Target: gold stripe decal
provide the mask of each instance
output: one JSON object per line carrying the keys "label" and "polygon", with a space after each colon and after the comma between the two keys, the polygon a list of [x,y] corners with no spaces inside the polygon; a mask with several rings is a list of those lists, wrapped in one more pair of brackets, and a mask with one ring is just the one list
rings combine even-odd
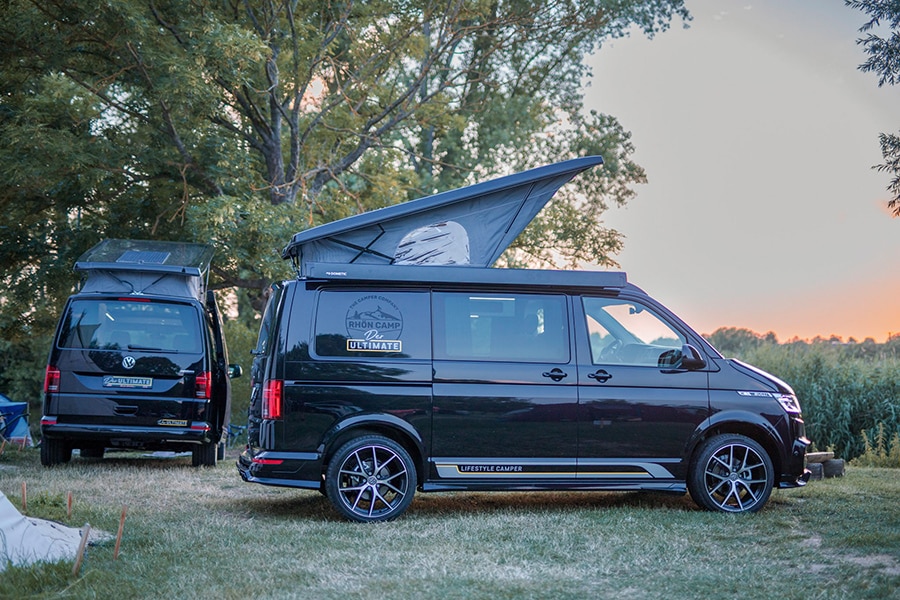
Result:
{"label": "gold stripe decal", "polygon": [[590,460],[577,464],[573,461],[553,462],[528,461],[520,462],[515,460],[467,462],[443,459],[434,463],[440,477],[449,479],[481,477],[502,478],[605,478],[614,479],[628,478],[665,479],[674,478],[673,474],[666,468],[656,463],[607,460]]}

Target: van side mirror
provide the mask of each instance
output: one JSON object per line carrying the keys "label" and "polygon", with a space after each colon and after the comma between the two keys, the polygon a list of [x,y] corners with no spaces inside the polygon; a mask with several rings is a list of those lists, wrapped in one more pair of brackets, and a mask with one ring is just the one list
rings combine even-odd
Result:
{"label": "van side mirror", "polygon": [[684,344],[681,351],[682,355],[680,368],[688,370],[699,370],[705,368],[707,365],[705,360],[697,348],[689,344]]}
{"label": "van side mirror", "polygon": [[242,368],[240,364],[228,364],[228,375],[230,379],[240,378],[242,374]]}

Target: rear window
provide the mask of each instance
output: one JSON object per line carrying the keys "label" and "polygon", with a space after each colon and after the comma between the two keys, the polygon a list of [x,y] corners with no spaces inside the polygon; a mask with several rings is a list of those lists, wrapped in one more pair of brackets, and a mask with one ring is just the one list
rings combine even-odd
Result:
{"label": "rear window", "polygon": [[189,353],[201,353],[202,339],[200,324],[196,308],[191,305],[167,302],[116,299],[90,300],[72,300],[63,318],[58,347],[75,349],[138,350]]}

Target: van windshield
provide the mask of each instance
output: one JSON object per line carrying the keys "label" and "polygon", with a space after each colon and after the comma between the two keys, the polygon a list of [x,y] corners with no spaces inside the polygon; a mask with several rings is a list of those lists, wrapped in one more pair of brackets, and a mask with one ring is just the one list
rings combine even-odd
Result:
{"label": "van windshield", "polygon": [[60,348],[114,350],[141,350],[186,353],[200,353],[202,338],[199,319],[195,308],[191,305],[147,300],[111,299],[85,299],[72,301],[62,323],[59,342]]}

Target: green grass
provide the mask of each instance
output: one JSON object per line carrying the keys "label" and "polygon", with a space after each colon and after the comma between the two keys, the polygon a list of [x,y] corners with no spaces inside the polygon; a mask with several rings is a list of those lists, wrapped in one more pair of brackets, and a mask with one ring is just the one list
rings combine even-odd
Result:
{"label": "green grass", "polygon": [[[767,507],[758,514],[737,516],[702,512],[686,497],[633,493],[497,493],[418,494],[407,514],[392,523],[358,524],[341,521],[324,497],[315,492],[257,486],[240,482],[231,458],[215,468],[191,469],[190,458],[160,459],[114,454],[98,462],[77,458],[62,468],[42,469],[35,450],[0,455],[0,488],[15,506],[21,507],[21,482],[27,482],[29,515],[56,519],[76,527],[88,523],[115,536],[123,504],[129,507],[120,557],[113,561],[114,541],[91,548],[79,575],[73,576],[71,563],[9,568],[0,576],[0,598],[430,598],[707,598],[900,598],[900,471],[849,467],[844,478],[813,482],[803,489],[776,491]],[[67,518],[64,499],[70,490],[74,495],[74,514]]]}

